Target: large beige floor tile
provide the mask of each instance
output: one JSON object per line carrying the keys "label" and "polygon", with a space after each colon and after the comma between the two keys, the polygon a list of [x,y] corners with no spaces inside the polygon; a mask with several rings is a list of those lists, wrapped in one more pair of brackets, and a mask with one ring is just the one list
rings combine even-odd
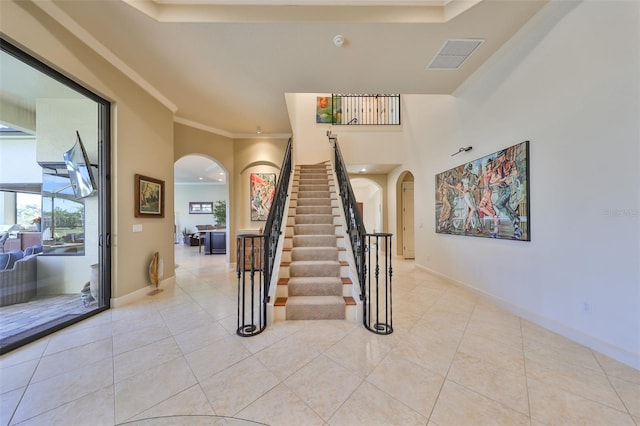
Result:
{"label": "large beige floor tile", "polygon": [[260,398],[238,413],[236,417],[272,425],[291,426],[298,426],[303,425],[307,426],[324,425],[323,420],[306,404],[284,385],[280,384],[272,389]]}
{"label": "large beige floor tile", "polygon": [[226,416],[234,416],[281,382],[253,356],[243,360],[232,366],[200,382],[201,387],[217,415]]}
{"label": "large beige floor tile", "polygon": [[196,384],[196,380],[188,365],[183,358],[179,357],[165,363],[156,365],[149,365],[149,368],[139,374],[130,377],[115,384],[115,415],[117,424],[123,422],[178,394]]}
{"label": "large beige floor tile", "polygon": [[216,321],[215,321],[208,324],[190,329],[174,336],[175,340],[184,354],[190,353],[210,345],[224,337],[229,336],[229,332]]}
{"label": "large beige floor tile", "polygon": [[523,366],[519,369],[505,368],[487,358],[479,358],[463,352],[458,352],[451,366],[447,379],[461,385],[503,405],[528,416],[529,412],[528,399],[526,380]]}
{"label": "large beige floor tile", "polygon": [[146,371],[151,367],[157,366],[182,356],[182,353],[172,337],[169,337],[162,340],[158,341],[128,352],[117,355],[113,358],[114,370],[114,379],[115,383],[122,381]]}
{"label": "large beige floor tile", "polygon": [[113,367],[111,362],[99,361],[92,364],[83,365],[74,371],[61,374],[39,382],[30,384],[26,390],[14,417],[14,422],[20,422],[68,403],[104,388],[113,384]]}
{"label": "large beige floor tile", "polygon": [[361,378],[324,355],[320,355],[288,378],[284,384],[325,420],[329,419],[351,394],[362,382]]}
{"label": "large beige floor tile", "polygon": [[433,411],[430,420],[439,426],[458,425],[529,425],[529,417],[498,402],[462,386],[447,380],[444,385]]}
{"label": "large beige floor tile", "polygon": [[356,425],[379,426],[386,426],[395,425],[399,426],[426,425],[427,418],[368,382],[364,382],[350,397],[340,408],[329,421],[328,424],[332,426],[352,426]]}
{"label": "large beige floor tile", "polygon": [[367,378],[367,381],[424,416],[429,416],[443,384],[444,378],[402,357],[396,352],[392,352],[385,358]]}
{"label": "large beige floor tile", "polygon": [[17,388],[10,391],[0,393],[0,424],[4,425],[8,425],[22,397],[26,387],[21,388]]}
{"label": "large beige floor tile", "polygon": [[112,353],[112,342],[111,337],[59,352],[56,352],[41,359],[31,381],[34,383],[60,374],[64,374],[70,372],[76,372],[84,366],[103,360],[108,363],[111,363]]}
{"label": "large beige floor tile", "polygon": [[169,330],[163,322],[144,327],[135,329],[128,331],[124,331],[113,336],[113,351],[114,355],[118,355],[127,352],[135,350],[167,338],[171,336],[171,334]]}
{"label": "large beige floor tile", "polygon": [[635,417],[640,418],[640,384],[624,380],[617,377],[608,377],[617,393],[623,402],[629,413]]}
{"label": "large beige floor tile", "polygon": [[144,411],[131,420],[149,419],[161,417],[184,416],[204,415],[211,416],[216,414],[199,385],[196,384],[172,397]]}
{"label": "large beige floor tile", "polygon": [[629,413],[612,408],[597,401],[588,399],[536,380],[530,378],[528,382],[532,419],[548,425],[586,425],[600,426],[605,425],[628,426],[635,425]]}
{"label": "large beige floor tile", "polygon": [[196,377],[200,382],[250,356],[250,352],[239,342],[242,338],[235,336],[227,336],[203,348],[187,354],[186,353],[185,358]]}
{"label": "large beige floor tile", "polygon": [[624,411],[625,407],[619,397],[608,378],[601,372],[573,365],[557,365],[543,364],[526,358],[526,374],[529,381],[533,380],[544,383],[550,388],[561,389],[572,394],[607,405],[618,410]]}
{"label": "large beige floor tile", "polygon": [[111,385],[65,404],[64,404],[19,424],[22,426],[59,425],[66,425],[81,426],[85,425],[100,426],[110,426],[115,424],[113,407],[114,401],[114,395],[113,386]]}
{"label": "large beige floor tile", "polygon": [[23,388],[29,384],[35,371],[39,364],[39,360],[28,360],[21,363],[13,364],[9,366],[3,366],[0,370],[0,393],[4,394],[5,393],[19,388]]}
{"label": "large beige floor tile", "polygon": [[373,370],[392,348],[389,339],[385,340],[385,336],[378,336],[368,331],[364,329],[356,329],[347,336],[326,351],[325,354],[336,362],[353,372],[360,377],[364,378]]}

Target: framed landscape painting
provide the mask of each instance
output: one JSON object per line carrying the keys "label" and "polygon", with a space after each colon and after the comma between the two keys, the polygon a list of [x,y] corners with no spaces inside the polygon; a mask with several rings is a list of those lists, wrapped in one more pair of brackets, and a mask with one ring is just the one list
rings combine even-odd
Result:
{"label": "framed landscape painting", "polygon": [[250,189],[251,221],[266,221],[273,201],[276,185],[276,175],[273,173],[251,173],[250,178]]}
{"label": "framed landscape painting", "polygon": [[141,175],[135,173],[135,186],[134,190],[135,204],[135,217],[149,217],[164,218],[164,181]]}
{"label": "framed landscape painting", "polygon": [[435,207],[436,233],[529,241],[531,236],[529,172],[529,140],[439,173],[435,176],[436,194]]}

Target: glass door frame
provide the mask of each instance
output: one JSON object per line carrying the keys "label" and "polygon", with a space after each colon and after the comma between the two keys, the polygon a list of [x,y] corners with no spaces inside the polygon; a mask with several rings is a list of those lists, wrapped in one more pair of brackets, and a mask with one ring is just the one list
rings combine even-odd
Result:
{"label": "glass door frame", "polygon": [[77,82],[31,55],[21,48],[13,41],[9,41],[4,35],[0,35],[0,51],[10,55],[27,65],[78,92],[98,104],[98,172],[96,176],[98,180],[98,229],[99,233],[98,242],[98,260],[100,267],[98,268],[99,288],[97,308],[63,322],[56,322],[50,327],[36,331],[22,339],[18,340],[0,348],[0,354],[3,354],[78,322],[104,311],[110,309],[111,289],[111,243],[110,239],[112,223],[111,208],[111,102],[94,93]]}

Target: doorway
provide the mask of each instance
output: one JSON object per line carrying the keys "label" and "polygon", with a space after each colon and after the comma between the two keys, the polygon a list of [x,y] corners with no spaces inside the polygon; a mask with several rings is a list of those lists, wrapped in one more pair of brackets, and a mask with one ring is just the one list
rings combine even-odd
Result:
{"label": "doorway", "polygon": [[8,236],[3,245],[5,262],[0,273],[0,285],[3,289],[0,299],[0,353],[5,353],[51,333],[108,309],[111,293],[111,261],[109,237],[111,228],[110,145],[111,103],[3,39],[0,48],[0,65],[2,69],[0,121],[2,130],[0,136],[0,233]]}
{"label": "doorway", "polygon": [[397,230],[397,254],[405,259],[415,259],[415,236],[414,213],[414,177],[412,173],[407,171],[402,173],[399,177],[396,186],[396,200],[397,212],[396,216]]}

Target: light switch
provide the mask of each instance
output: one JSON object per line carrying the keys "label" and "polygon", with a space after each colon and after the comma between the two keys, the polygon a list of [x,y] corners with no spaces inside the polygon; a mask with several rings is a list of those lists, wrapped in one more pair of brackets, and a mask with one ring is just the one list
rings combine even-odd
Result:
{"label": "light switch", "polygon": [[133,227],[133,232],[141,232],[143,231],[143,227],[142,224],[134,224]]}

